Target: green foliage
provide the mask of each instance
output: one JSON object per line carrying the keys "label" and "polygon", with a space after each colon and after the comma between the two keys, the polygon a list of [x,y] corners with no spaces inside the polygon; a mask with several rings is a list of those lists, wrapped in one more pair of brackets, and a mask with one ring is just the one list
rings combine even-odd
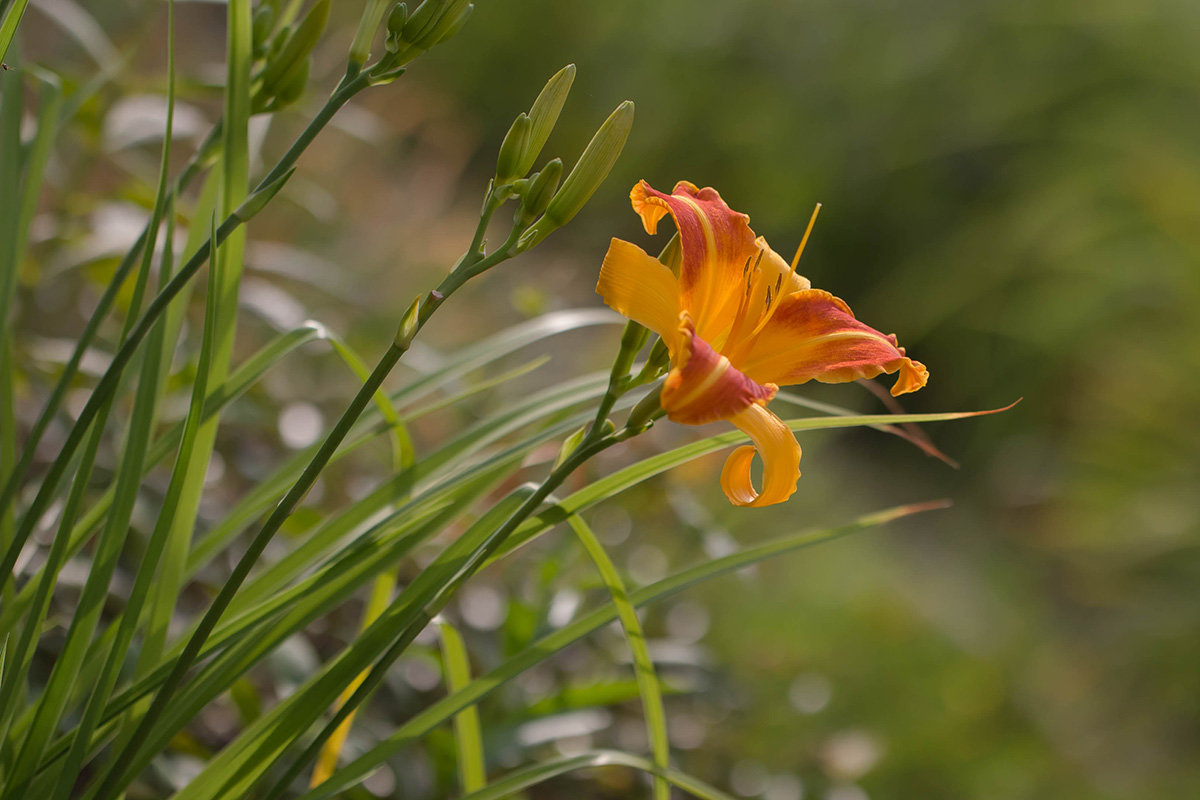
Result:
{"label": "green foliage", "polygon": [[[587,92],[592,109],[567,106],[576,66],[531,79],[512,77],[553,47],[495,60],[490,67],[522,93],[501,109],[484,103],[487,153],[445,170],[460,124],[440,119],[425,76],[412,87],[385,88],[411,67],[462,81],[474,63],[455,42],[477,35],[467,0],[427,0],[417,5],[228,1],[219,20],[206,3],[146,8],[136,23],[104,4],[79,11],[66,45],[47,44],[46,18],[22,16],[26,3],[3,3],[0,52],[17,53],[28,25],[29,42],[0,81],[0,799],[317,797],[375,791],[370,774],[382,766],[404,796],[504,797],[544,784],[603,794],[642,774],[658,799],[675,787],[699,798],[727,798],[673,740],[672,705],[707,693],[659,655],[660,605],[685,589],[799,549],[940,506],[910,505],[704,557],[690,542],[686,568],[654,576],[604,534],[602,512],[636,508],[638,539],[653,540],[662,476],[745,439],[733,431],[674,447],[641,438],[663,414],[651,384],[667,370],[667,349],[629,322],[608,367],[589,348],[620,320],[604,310],[555,310],[515,323],[501,299],[519,280],[554,288],[547,235],[624,192],[608,178],[631,137],[634,103],[624,100],[595,128],[622,91]],[[788,422],[798,432],[871,426],[938,452],[907,424],[964,418],[967,414],[871,414],[796,395],[785,399],[821,414]],[[646,742],[570,755],[560,710],[642,717]],[[325,198],[350,243],[311,270],[301,255],[327,247]],[[96,54],[109,33],[125,60],[80,68],[73,47]],[[382,268],[354,232],[365,226],[393,233]],[[436,205],[441,174],[454,175],[443,196],[469,195],[477,213]],[[365,152],[387,166],[338,173],[339,159]],[[163,104],[149,123],[120,104],[140,96]],[[565,178],[557,136],[586,145]],[[569,285],[591,288],[596,270],[575,265]],[[401,169],[387,163],[389,149],[421,153]],[[224,47],[222,71],[200,50],[216,41]],[[619,622],[620,655],[605,652],[611,622]],[[136,210],[138,233],[105,218]],[[418,666],[441,663],[444,679],[424,680]],[[273,272],[266,245],[286,247]],[[309,787],[304,780],[320,757],[324,769]],[[569,665],[586,642],[582,675]],[[730,608],[752,594],[729,591]],[[427,630],[442,636],[436,658]],[[511,202],[512,223],[496,217]]]}

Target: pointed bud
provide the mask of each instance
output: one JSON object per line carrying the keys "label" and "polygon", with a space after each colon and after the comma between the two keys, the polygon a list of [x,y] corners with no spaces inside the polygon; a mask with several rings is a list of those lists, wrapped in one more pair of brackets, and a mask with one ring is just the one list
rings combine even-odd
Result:
{"label": "pointed bud", "polygon": [[406,20],[401,31],[401,39],[406,42],[415,44],[419,38],[427,33],[427,29],[431,27],[436,20],[437,16],[445,10],[448,0],[424,0]]}
{"label": "pointed bud", "polygon": [[261,211],[266,205],[283,188],[297,168],[293,167],[270,183],[257,189],[247,197],[245,201],[233,212],[233,216],[243,223],[247,222]]}
{"label": "pointed bud", "polygon": [[562,160],[556,158],[546,164],[541,171],[532,178],[527,190],[523,195],[522,208],[520,212],[520,222],[521,226],[527,226],[543,213],[553,197],[563,172]]}
{"label": "pointed bud", "polygon": [[277,55],[269,59],[261,75],[261,83],[260,96],[265,98],[277,95],[281,80],[289,75],[299,62],[307,58],[323,33],[329,18],[331,0],[319,0],[309,11],[290,35]]}
{"label": "pointed bud", "polygon": [[469,0],[425,0],[405,23],[401,39],[419,50],[427,50],[457,32],[462,26],[473,10]]}
{"label": "pointed bud", "polygon": [[496,185],[506,185],[516,179],[524,176],[525,172],[519,169],[522,155],[528,144],[532,125],[529,116],[523,113],[517,117],[503,140],[499,153],[496,172]]}
{"label": "pointed bud", "polygon": [[576,71],[574,64],[569,64],[549,79],[529,110],[532,128],[526,149],[522,155],[519,168],[520,174],[526,174],[532,167],[545,144],[554,127],[571,88]]}
{"label": "pointed bud", "polygon": [[446,22],[437,28],[434,35],[434,40],[431,46],[442,43],[456,35],[466,24],[472,15],[475,7],[473,3],[468,3],[465,8],[454,17],[447,15]]}
{"label": "pointed bud", "polygon": [[300,98],[307,84],[310,72],[311,59],[305,58],[296,64],[288,74],[281,78],[277,85],[274,101],[270,105],[272,111],[291,104]]}
{"label": "pointed bud", "polygon": [[370,55],[370,48],[384,14],[387,13],[390,0],[369,0],[360,18],[359,24],[349,52],[348,58],[350,72],[357,73],[367,61]]}
{"label": "pointed bud", "polygon": [[665,341],[660,338],[655,343],[651,350],[646,362],[643,372],[648,375],[653,374],[658,374],[666,370],[669,365],[670,354],[669,353],[669,348]]}
{"label": "pointed bud", "polygon": [[420,298],[416,298],[406,312],[399,326],[394,339],[395,346],[407,350],[419,329]]}
{"label": "pointed bud", "polygon": [[661,387],[656,385],[647,395],[634,406],[630,413],[625,426],[626,430],[640,433],[651,426],[654,420],[662,416],[663,412],[661,405]]}
{"label": "pointed bud", "polygon": [[407,4],[402,2],[395,5],[389,13],[386,25],[388,33],[399,35],[402,33],[408,18],[408,11]]}
{"label": "pointed bud", "polygon": [[253,49],[256,54],[263,54],[267,49],[270,43],[269,39],[275,20],[274,8],[268,5],[261,5],[255,11],[252,24],[252,33]]}
{"label": "pointed bud", "polygon": [[541,219],[518,240],[517,252],[526,250],[538,243],[554,230],[562,226],[578,213],[607,176],[624,146],[633,123],[634,105],[630,100],[619,105],[597,131],[561,187],[554,196]]}

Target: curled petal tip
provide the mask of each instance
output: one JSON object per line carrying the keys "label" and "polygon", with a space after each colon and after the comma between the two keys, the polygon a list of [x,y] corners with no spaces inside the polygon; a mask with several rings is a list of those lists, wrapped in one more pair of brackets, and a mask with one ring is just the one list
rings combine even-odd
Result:
{"label": "curled petal tip", "polygon": [[[727,458],[720,477],[722,489],[732,504],[744,507],[761,507],[784,502],[794,493],[800,474],[801,449],[792,432],[782,421],[762,405],[755,404],[730,418],[731,422],[750,436],[755,445],[739,447]],[[763,461],[763,487],[761,493],[753,486],[750,470],[756,451]]]}
{"label": "curled petal tip", "polygon": [[631,190],[630,195],[631,203],[634,211],[642,220],[645,231],[651,235],[656,234],[658,222],[669,212],[669,206],[660,198],[656,196],[652,187],[644,180],[640,180]]}
{"label": "curled petal tip", "polygon": [[900,364],[896,381],[890,390],[891,396],[897,396],[919,390],[927,384],[929,375],[928,370],[923,363],[905,357]]}

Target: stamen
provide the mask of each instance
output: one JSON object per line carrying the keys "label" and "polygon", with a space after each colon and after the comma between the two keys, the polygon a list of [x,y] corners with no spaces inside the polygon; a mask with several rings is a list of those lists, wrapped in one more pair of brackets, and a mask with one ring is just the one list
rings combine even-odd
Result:
{"label": "stamen", "polygon": [[793,273],[796,270],[798,263],[805,248],[819,212],[822,206],[822,203],[817,203],[813,211],[802,239],[791,263],[791,269]]}
{"label": "stamen", "polygon": [[815,207],[799,246],[786,275],[781,274],[777,279],[773,298],[769,287],[766,293],[766,302],[764,311],[754,328],[746,338],[751,338],[757,335],[767,324],[774,314],[778,304],[785,295],[781,290],[783,281],[785,277],[790,281],[795,272],[799,261],[813,228],[822,204],[818,203]]}

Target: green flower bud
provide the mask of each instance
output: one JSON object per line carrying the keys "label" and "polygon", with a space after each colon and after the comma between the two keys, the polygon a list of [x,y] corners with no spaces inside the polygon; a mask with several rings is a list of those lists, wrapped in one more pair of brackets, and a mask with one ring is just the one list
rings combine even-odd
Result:
{"label": "green flower bud", "polygon": [[561,187],[554,196],[541,219],[518,239],[517,250],[521,252],[535,245],[551,232],[569,221],[580,211],[607,176],[624,146],[631,128],[634,114],[634,103],[626,101],[617,107],[597,131]]}
{"label": "green flower bud", "polygon": [[520,213],[520,225],[526,226],[542,215],[549,204],[557,188],[563,172],[562,160],[556,158],[546,164],[544,168],[531,179],[528,189],[523,195],[522,207]]}
{"label": "green flower bud", "polygon": [[389,34],[394,34],[398,36],[402,33],[408,18],[408,9],[406,3],[401,2],[395,5],[391,10],[387,18],[386,28]]}
{"label": "green flower bud", "polygon": [[271,42],[269,38],[274,25],[275,17],[275,12],[273,7],[266,5],[262,5],[255,10],[252,23],[252,32],[253,50],[256,55],[261,55],[266,52]]}
{"label": "green flower bud", "polygon": [[640,432],[650,427],[656,419],[660,418],[664,412],[661,406],[661,385],[655,385],[647,395],[634,406],[627,419],[625,427],[629,431]]}
{"label": "green flower bud", "polygon": [[519,169],[520,161],[528,143],[532,125],[529,116],[523,113],[518,115],[505,137],[500,148],[497,164],[496,175],[496,185],[510,184],[513,180],[524,176],[525,172]]}
{"label": "green flower bud", "polygon": [[569,64],[549,79],[531,107],[529,113],[532,125],[528,143],[520,161],[519,172],[524,175],[531,169],[554,127],[571,88],[576,71],[574,64]]}
{"label": "green flower bud", "polygon": [[445,23],[439,25],[434,34],[434,40],[430,46],[442,43],[456,35],[466,24],[473,13],[475,7],[473,3],[469,3],[455,16],[447,15]]}
{"label": "green flower bud", "polygon": [[306,87],[309,78],[311,63],[311,59],[305,58],[297,63],[278,83],[274,99],[270,105],[272,111],[291,104],[298,100]]}
{"label": "green flower bud", "polygon": [[401,31],[401,40],[410,43],[415,43],[434,23],[438,15],[444,10],[448,0],[424,0],[406,20]]}
{"label": "green flower bud", "polygon": [[419,328],[419,320],[420,298],[417,298],[411,303],[402,320],[395,335],[394,342],[397,347],[407,350],[416,334]]}
{"label": "green flower bud", "polygon": [[420,50],[427,50],[457,32],[465,22],[467,17],[473,10],[469,0],[425,0],[405,23],[401,40]]}
{"label": "green flower bud", "polygon": [[301,61],[306,59],[319,40],[327,24],[331,5],[330,0],[319,0],[308,12],[288,38],[279,53],[269,60],[261,75],[261,86],[260,93],[264,98],[278,94],[281,80],[291,74],[293,68]]}
{"label": "green flower bud", "polygon": [[368,61],[370,48],[377,30],[391,0],[369,0],[360,19],[359,24],[348,55],[349,67],[351,71],[356,73]]}

